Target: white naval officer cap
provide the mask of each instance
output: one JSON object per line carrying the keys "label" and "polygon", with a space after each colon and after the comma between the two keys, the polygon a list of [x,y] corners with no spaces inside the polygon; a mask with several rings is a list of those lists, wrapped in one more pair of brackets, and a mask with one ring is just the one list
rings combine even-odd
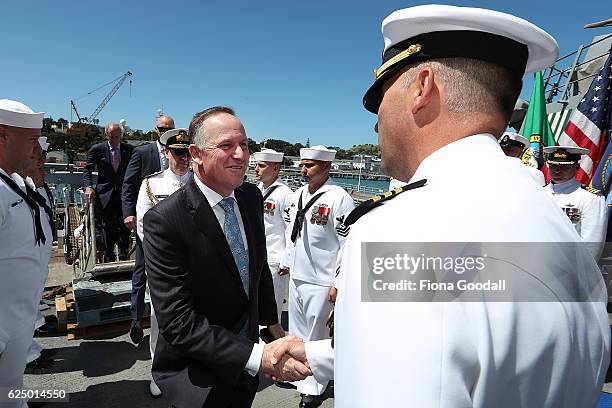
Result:
{"label": "white naval officer cap", "polygon": [[382,99],[382,85],[407,65],[431,59],[454,57],[472,58],[498,64],[521,76],[526,72],[535,72],[551,66],[558,57],[559,49],[555,39],[543,30],[528,21],[512,15],[487,9],[441,5],[423,5],[395,11],[382,21],[382,32],[384,39],[384,47],[381,66],[374,71],[375,80],[364,96],[363,101],[364,107],[369,111],[376,114]]}
{"label": "white naval officer cap", "polygon": [[41,129],[43,120],[44,112],[35,112],[27,106],[20,102],[7,99],[0,99],[0,124],[20,128]]}
{"label": "white naval officer cap", "polygon": [[[171,148],[188,148],[190,143],[190,138],[188,135],[188,129],[182,128],[176,128],[167,131],[161,134],[159,138],[159,142],[164,146]],[[170,142],[171,146],[167,144]]]}
{"label": "white naval officer cap", "polygon": [[[499,140],[499,144],[502,146],[513,145],[511,144],[520,145],[527,148],[530,144],[529,140],[523,136],[515,132],[505,132]],[[512,143],[512,141],[515,142],[517,143]]]}
{"label": "white naval officer cap", "polygon": [[46,152],[48,149],[50,145],[47,141],[47,137],[40,137],[39,136],[38,141],[42,150]]}
{"label": "white naval officer cap", "polygon": [[308,148],[300,148],[300,159],[306,159],[322,161],[330,162],[334,160],[336,152],[336,150],[329,149],[324,146],[320,145],[316,145]]}
{"label": "white naval officer cap", "polygon": [[574,146],[550,146],[543,149],[546,154],[546,159],[547,163],[551,164],[560,165],[571,165],[575,164],[579,162],[582,155],[590,153],[588,149]]}
{"label": "white naval officer cap", "polygon": [[282,162],[284,153],[276,151],[272,149],[263,149],[259,152],[255,152],[253,155],[256,162],[260,161],[267,162],[272,162],[277,163]]}

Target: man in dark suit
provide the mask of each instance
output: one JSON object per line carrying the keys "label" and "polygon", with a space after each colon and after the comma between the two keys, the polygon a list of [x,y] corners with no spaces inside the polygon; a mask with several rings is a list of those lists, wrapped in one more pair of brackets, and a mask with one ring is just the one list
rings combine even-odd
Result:
{"label": "man in dark suit", "polygon": [[[173,118],[169,116],[159,116],[156,121],[155,132],[158,138],[155,142],[146,144],[135,148],[126,170],[122,192],[122,208],[124,225],[131,230],[136,229],[136,204],[142,180],[147,176],[167,168],[167,160],[164,154],[164,147],[159,141],[159,137],[163,133],[176,127]],[[135,265],[132,277],[131,313],[132,319],[130,334],[132,341],[137,344],[143,339],[143,332],[141,322],[144,312],[145,303],[146,279],[143,250],[140,238],[136,235]]]}
{"label": "man in dark suit", "polygon": [[[104,262],[110,262],[115,261],[114,245],[117,244],[119,248],[119,260],[126,260],[129,243],[129,230],[124,227],[121,210],[121,190],[126,169],[132,155],[133,147],[126,143],[121,142],[122,129],[118,123],[109,122],[105,129],[107,141],[93,145],[90,150],[87,160],[84,173],[84,184],[86,188],[86,195],[89,201],[95,198],[95,209],[96,229],[98,233],[97,242],[103,247],[98,250],[104,250]],[[93,172],[96,168],[98,173],[96,184],[93,188]]]}
{"label": "man in dark suit", "polygon": [[[153,363],[153,377],[166,398],[176,407],[250,407],[258,385],[257,372],[274,373],[270,362],[275,345],[258,345],[258,325],[268,326],[274,337],[280,338],[284,333],[278,322],[272,281],[266,258],[266,243],[262,211],[263,199],[258,187],[243,181],[249,158],[247,139],[243,126],[230,108],[215,107],[196,114],[190,124],[189,131],[194,143],[189,148],[193,163],[194,176],[187,181],[186,185],[148,211],[144,218],[144,249],[150,292],[158,321],[160,334]],[[304,375],[310,371],[303,365]]]}

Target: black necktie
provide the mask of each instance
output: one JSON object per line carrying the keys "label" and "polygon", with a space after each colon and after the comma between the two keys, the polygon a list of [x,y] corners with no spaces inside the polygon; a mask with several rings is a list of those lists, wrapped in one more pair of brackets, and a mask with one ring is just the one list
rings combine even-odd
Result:
{"label": "black necktie", "polygon": [[24,200],[34,213],[35,229],[35,238],[38,245],[45,244],[46,240],[42,226],[40,220],[40,211],[38,203],[31,197],[22,190],[11,178],[0,172],[0,176],[7,184],[10,188]]}
{"label": "black necktie", "polygon": [[320,193],[311,198],[302,210],[302,194],[300,196],[298,204],[298,208],[291,235],[291,240],[294,244],[301,232],[305,215],[310,207],[314,204],[319,197],[325,193],[320,191]]}
{"label": "black necktie", "polygon": [[50,226],[53,231],[53,212],[51,208],[47,204],[45,199],[38,191],[34,190],[26,184],[26,190],[28,195],[37,202],[39,206],[43,208],[47,215],[49,219]]}

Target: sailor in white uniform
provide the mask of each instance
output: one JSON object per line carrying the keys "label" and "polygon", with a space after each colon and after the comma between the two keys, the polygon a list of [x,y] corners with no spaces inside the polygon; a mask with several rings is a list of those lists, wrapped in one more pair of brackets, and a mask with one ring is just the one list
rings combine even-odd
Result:
{"label": "sailor in white uniform", "polygon": [[530,142],[523,136],[514,132],[505,132],[499,141],[500,146],[506,155],[506,156],[518,159],[530,173],[535,182],[542,187],[546,185],[544,174],[539,169],[523,164],[521,158],[526,148],[529,148]]}
{"label": "sailor in white uniform", "polygon": [[288,280],[288,274],[280,270],[280,263],[286,247],[288,216],[285,220],[284,215],[288,213],[292,192],[290,188],[278,178],[284,154],[271,149],[265,149],[254,153],[255,165],[255,177],[260,182],[258,186],[262,193],[264,202],[263,206],[265,230],[266,234],[267,260],[272,276],[279,323],[280,323]]}
{"label": "sailor in white uniform", "polygon": [[[593,407],[597,403],[610,357],[610,333],[603,280],[596,264],[569,222],[527,172],[505,158],[496,141],[504,131],[520,89],[522,73],[541,70],[555,63],[559,49],[553,37],[525,20],[503,13],[475,8],[429,5],[395,11],[382,22],[385,45],[382,66],[376,70],[376,80],[364,97],[365,109],[378,114],[378,130],[384,172],[395,178],[410,181],[401,190],[360,205],[345,221],[350,227],[338,281],[338,296],[335,308],[335,406],[340,408],[373,407],[449,408],[454,407]],[[533,302],[495,301],[494,293],[486,295],[490,302],[426,301],[416,292],[385,292],[389,300],[399,295],[401,301],[381,302],[368,300],[377,276],[368,261],[375,242],[427,248],[430,243],[479,243],[497,252],[484,263],[483,273],[494,271],[488,264],[514,268],[508,279],[523,278],[530,283],[497,299],[515,299],[527,295]],[[287,343],[278,348],[276,354],[287,352],[297,359],[307,358],[314,377],[323,382],[332,371],[330,341]],[[399,271],[392,259],[389,280]],[[547,271],[552,280],[539,280],[542,271]],[[461,274],[452,267],[448,273]],[[520,245],[520,253],[510,250]]]}
{"label": "sailor in white uniform", "polygon": [[[24,180],[17,173],[31,166],[35,146],[39,149],[38,140],[42,126],[43,113],[36,113],[20,102],[3,99],[0,102],[0,389],[4,393],[11,389],[20,389],[23,385],[23,376],[28,348],[31,344],[35,321],[39,307],[39,302],[46,277],[44,273],[47,267],[51,252],[52,236],[49,232],[51,228],[45,217],[45,213],[36,201],[30,196]],[[2,395],[2,407],[27,407],[26,400],[9,400],[7,395]]]}
{"label": "sailor in white uniform", "polygon": [[[139,191],[136,207],[137,232],[142,242],[144,238],[145,231],[143,223],[144,216],[149,209],[172,194],[184,185],[191,174],[189,170],[190,164],[190,156],[188,150],[190,139],[187,129],[177,128],[164,132],[158,140],[164,145],[165,154],[169,164],[169,168],[144,178]],[[154,308],[151,303],[150,323],[151,321],[150,347],[151,361],[153,361],[159,331]],[[152,379],[150,383],[150,391],[153,397],[161,396],[162,392]]]}
{"label": "sailor in white uniform", "polygon": [[[290,268],[289,294],[289,333],[307,340],[317,340],[329,337],[329,329],[325,326],[333,306],[330,300],[330,291],[334,285],[334,279],[342,258],[342,252],[347,232],[342,222],[345,216],[354,209],[354,201],[345,190],[331,181],[329,173],[336,151],[321,146],[300,149],[302,175],[308,184],[297,190],[293,195],[289,213],[290,223],[288,229],[290,237],[282,264]],[[316,382],[313,377],[297,383],[298,392],[304,394],[300,407],[318,407],[322,401],[320,396],[325,390],[327,382]]]}
{"label": "sailor in white uniform", "polygon": [[569,146],[553,146],[543,148],[547,155],[547,161],[551,182],[544,189],[569,218],[576,230],[597,261],[600,257],[604,246],[607,228],[607,208],[605,199],[598,190],[588,187],[582,187],[575,177],[578,170],[581,155],[588,153],[588,149]]}

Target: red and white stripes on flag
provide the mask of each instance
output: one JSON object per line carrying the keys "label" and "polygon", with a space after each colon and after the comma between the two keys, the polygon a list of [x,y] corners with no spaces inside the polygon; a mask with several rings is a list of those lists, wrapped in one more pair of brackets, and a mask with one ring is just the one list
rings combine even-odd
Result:
{"label": "red and white stripes on flag", "polygon": [[589,153],[583,156],[580,164],[581,168],[576,176],[577,180],[583,184],[589,183],[606,147],[610,136],[606,131],[610,128],[612,112],[612,93],[611,89],[612,79],[612,53],[610,53],[600,72],[595,76],[587,92],[578,105],[557,143],[559,145],[576,146],[588,149]]}

